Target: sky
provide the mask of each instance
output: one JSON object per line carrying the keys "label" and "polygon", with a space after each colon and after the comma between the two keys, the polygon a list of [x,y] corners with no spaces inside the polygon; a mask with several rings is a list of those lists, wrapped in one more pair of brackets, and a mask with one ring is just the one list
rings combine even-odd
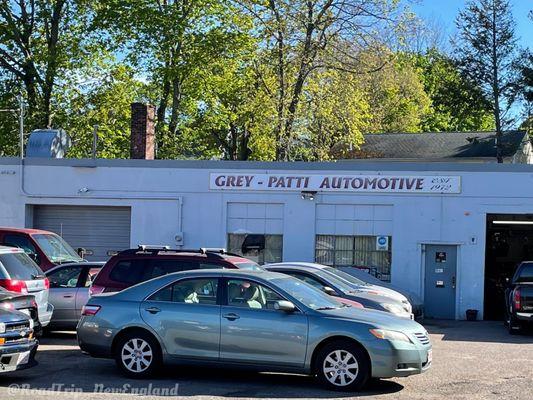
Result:
{"label": "sky", "polygon": [[[465,7],[465,0],[411,0],[409,3],[411,8],[418,16],[438,24],[447,30],[448,36],[454,34],[455,30],[455,19],[459,11]],[[520,46],[533,49],[533,20],[528,18],[528,12],[533,9],[533,0],[509,0],[513,9],[513,15],[517,24],[516,33],[520,40]]]}

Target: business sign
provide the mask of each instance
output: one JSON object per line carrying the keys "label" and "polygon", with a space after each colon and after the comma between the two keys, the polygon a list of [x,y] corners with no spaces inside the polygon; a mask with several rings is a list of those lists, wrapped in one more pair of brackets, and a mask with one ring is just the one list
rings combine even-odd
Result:
{"label": "business sign", "polygon": [[376,239],[376,250],[379,251],[388,251],[389,249],[389,240],[388,236],[377,236]]}
{"label": "business sign", "polygon": [[307,174],[276,174],[232,173],[210,173],[210,181],[209,188],[213,190],[242,190],[265,191],[305,191],[328,192],[394,193],[423,193],[446,194],[456,194],[461,192],[461,176],[432,176],[422,175],[414,176],[392,175],[329,175]]}

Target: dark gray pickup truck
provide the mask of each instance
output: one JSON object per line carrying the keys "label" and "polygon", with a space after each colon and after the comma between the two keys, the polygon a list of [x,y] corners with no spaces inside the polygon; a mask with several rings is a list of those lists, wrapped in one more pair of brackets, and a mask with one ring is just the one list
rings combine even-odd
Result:
{"label": "dark gray pickup truck", "polygon": [[511,334],[519,333],[525,324],[529,323],[533,323],[533,260],[526,262],[522,262],[518,267],[506,291],[507,325]]}

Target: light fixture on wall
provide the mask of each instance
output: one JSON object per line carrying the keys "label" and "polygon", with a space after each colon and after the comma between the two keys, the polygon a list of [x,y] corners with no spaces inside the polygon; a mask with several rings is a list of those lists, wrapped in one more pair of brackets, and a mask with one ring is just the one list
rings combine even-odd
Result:
{"label": "light fixture on wall", "polygon": [[533,225],[533,221],[517,220],[496,220],[491,223],[498,225],[500,224],[515,225]]}
{"label": "light fixture on wall", "polygon": [[301,198],[305,200],[308,200],[312,201],[314,200],[317,193],[316,191],[302,191],[301,194]]}

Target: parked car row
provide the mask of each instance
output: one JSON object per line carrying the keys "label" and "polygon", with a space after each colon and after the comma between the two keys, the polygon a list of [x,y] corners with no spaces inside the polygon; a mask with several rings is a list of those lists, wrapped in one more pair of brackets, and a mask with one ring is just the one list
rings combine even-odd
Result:
{"label": "parked car row", "polygon": [[[334,268],[312,263],[281,263],[264,266],[222,249],[175,250],[164,246],[141,246],[120,252],[105,263],[85,262],[62,240],[53,239],[53,245],[56,265],[46,265],[46,276],[36,262],[44,260],[40,250],[23,246],[4,233],[0,240],[19,247],[0,247],[0,286],[7,290],[4,298],[0,295],[0,305],[11,317],[4,330],[19,339],[9,339],[12,344],[1,349],[15,349],[15,344],[23,346],[4,361],[15,369],[33,366],[37,344],[35,333],[43,327],[50,329],[77,329],[78,341],[82,351],[96,357],[114,358],[119,368],[129,376],[146,378],[164,364],[202,364],[242,367],[264,371],[282,371],[312,374],[330,388],[340,390],[358,390],[372,377],[408,376],[426,371],[432,363],[431,343],[424,328],[413,320],[412,308],[407,298],[398,292],[378,285],[372,285]],[[47,235],[40,231],[28,233],[33,241],[32,235]]]}

